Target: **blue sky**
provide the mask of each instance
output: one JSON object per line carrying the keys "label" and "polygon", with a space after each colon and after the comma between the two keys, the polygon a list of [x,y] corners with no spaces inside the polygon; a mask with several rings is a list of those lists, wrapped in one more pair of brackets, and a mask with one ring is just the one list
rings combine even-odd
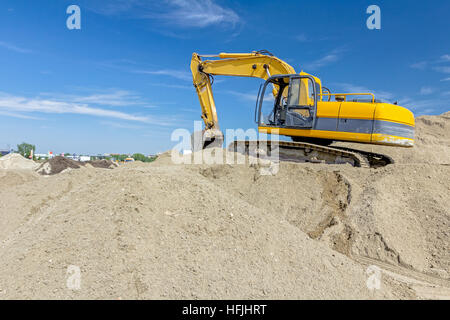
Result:
{"label": "blue sky", "polygon": [[[175,0],[157,1],[135,0],[38,0],[2,0],[0,6],[0,148],[12,147],[24,141],[36,144],[38,152],[105,153],[154,153],[167,150],[176,143],[170,141],[171,132],[178,127],[193,131],[193,120],[200,120],[200,107],[192,83],[189,66],[192,52],[207,54],[223,52],[246,52],[265,48],[289,63],[298,71],[303,70],[317,76],[333,91],[372,91],[377,97],[409,107],[415,114],[439,114],[450,110],[450,4],[449,0],[415,1],[398,0],[394,1],[264,1]],[[253,121],[254,104],[261,79],[216,77],[214,90],[221,128],[255,128]],[[68,30],[66,26],[66,9],[71,3],[81,7],[81,30]],[[376,3],[381,9],[381,30],[369,30],[366,26],[366,7]]]}

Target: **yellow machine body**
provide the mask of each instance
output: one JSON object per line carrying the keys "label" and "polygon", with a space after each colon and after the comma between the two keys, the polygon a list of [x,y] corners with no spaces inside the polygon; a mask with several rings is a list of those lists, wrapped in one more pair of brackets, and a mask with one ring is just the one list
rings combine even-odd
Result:
{"label": "yellow machine body", "polygon": [[412,112],[403,107],[387,103],[373,103],[359,102],[317,101],[316,125],[310,129],[287,128],[267,126],[259,126],[259,131],[266,133],[276,133],[287,136],[294,137],[300,137],[324,139],[338,141],[345,141],[407,147],[412,147],[414,143],[414,116]]}

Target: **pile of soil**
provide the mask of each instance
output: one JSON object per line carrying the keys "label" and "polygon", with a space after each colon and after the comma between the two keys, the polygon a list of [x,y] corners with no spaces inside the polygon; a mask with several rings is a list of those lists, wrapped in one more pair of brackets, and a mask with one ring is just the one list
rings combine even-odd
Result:
{"label": "pile of soil", "polygon": [[[10,179],[9,187],[0,187],[0,299],[24,298],[93,299],[309,299],[318,298],[341,299],[450,299],[450,208],[450,167],[444,155],[450,151],[450,135],[448,114],[417,118],[416,147],[408,149],[358,145],[379,152],[389,151],[396,161],[393,165],[375,169],[338,165],[303,163],[281,163],[276,175],[261,175],[263,164],[241,165],[202,164],[198,165],[175,165],[167,152],[152,163],[134,163],[111,170],[73,170],[44,178],[31,171],[12,178],[12,170],[3,179]],[[80,290],[68,288],[69,266],[78,266],[81,273]]]}
{"label": "pile of soil", "polygon": [[112,169],[117,167],[117,164],[109,160],[103,159],[101,160],[94,160],[86,162],[88,164],[89,164],[95,168],[101,168],[108,169]]}
{"label": "pile of soil", "polygon": [[0,158],[0,169],[33,169],[37,166],[35,162],[32,160],[24,158],[23,156],[17,153],[11,153],[1,157]]}
{"label": "pile of soil", "polygon": [[46,175],[52,175],[60,173],[65,170],[70,169],[79,169],[82,165],[82,163],[65,157],[59,156],[57,156],[47,160],[39,166],[40,167],[36,170],[39,174]]}
{"label": "pile of soil", "polygon": [[75,161],[71,159],[60,156],[55,157],[50,159],[41,164],[36,170],[39,174],[44,175],[52,175],[60,173],[67,170],[74,169],[78,169],[82,167],[92,167],[97,168],[112,169],[118,166],[111,161],[103,159],[104,160],[96,160],[84,162]]}

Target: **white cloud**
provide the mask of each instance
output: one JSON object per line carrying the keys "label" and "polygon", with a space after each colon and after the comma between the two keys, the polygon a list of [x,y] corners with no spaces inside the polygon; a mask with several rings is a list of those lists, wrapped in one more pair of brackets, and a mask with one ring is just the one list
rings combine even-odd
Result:
{"label": "white cloud", "polygon": [[437,66],[435,65],[444,64],[450,62],[450,56],[449,54],[445,54],[440,57],[440,58],[428,61],[423,61],[412,64],[410,67],[416,69],[420,70],[424,70],[428,68],[429,66],[433,66],[432,69],[438,72],[449,73],[450,73],[450,67],[446,66]]}
{"label": "white cloud", "polygon": [[[333,85],[336,89],[331,91],[334,93],[373,93],[376,99],[389,102],[397,101],[399,105],[413,110],[416,115],[429,114],[436,110],[440,110],[449,106],[449,102],[442,99],[429,99],[421,100],[408,97],[401,97],[397,99],[394,93],[382,90],[372,90],[364,86],[351,84],[352,83],[334,83]],[[255,93],[246,93],[228,90],[225,94],[231,94],[243,100],[251,102],[255,102],[257,97]],[[435,88],[424,87],[422,92],[429,94],[430,90],[435,93]],[[271,92],[269,91],[264,99],[273,98]],[[449,92],[444,93],[444,95],[450,94]]]}
{"label": "white cloud", "polygon": [[440,66],[436,67],[433,67],[433,71],[434,70],[438,72],[445,73],[450,73],[450,66]]}
{"label": "white cloud", "polygon": [[337,61],[341,58],[341,56],[344,51],[343,49],[335,49],[321,58],[309,63],[305,64],[305,69],[307,69],[314,70],[330,64]]}
{"label": "white cloud", "polygon": [[322,67],[338,60],[338,56],[334,54],[329,54],[311,63],[306,65],[309,69],[316,69]]}
{"label": "white cloud", "polygon": [[74,97],[74,100],[77,102],[91,103],[98,104],[114,106],[121,106],[141,104],[141,102],[137,101],[137,97],[133,96],[127,91],[120,90],[113,93],[100,94],[96,94],[83,97],[82,96]]}
{"label": "white cloud", "polygon": [[138,129],[142,128],[142,126],[138,126],[125,123],[122,123],[110,121],[101,121],[100,124],[107,126],[114,127],[112,128],[127,129]]}
{"label": "white cloud", "polygon": [[229,90],[225,92],[232,95],[233,95],[240,98],[244,100],[251,101],[255,102],[257,98],[257,95],[253,93],[245,93]]}
{"label": "white cloud", "polygon": [[184,112],[195,113],[199,113],[201,112],[200,108],[196,109],[190,108],[180,108],[179,110]]}
{"label": "white cloud", "polygon": [[110,118],[147,123],[164,126],[169,125],[173,125],[173,121],[168,118],[156,117],[148,115],[139,115],[131,114],[119,111],[92,107],[87,104],[83,103],[68,102],[49,99],[43,99],[39,97],[34,98],[30,98],[19,96],[10,95],[5,93],[0,93],[0,111],[12,113],[16,115],[20,115],[29,116],[26,114],[33,113],[62,114],[73,114],[88,115],[97,117]]}
{"label": "white cloud", "polygon": [[415,112],[414,114],[416,117],[419,116],[425,115],[429,115],[435,112],[435,109],[433,108],[425,108],[427,109],[422,109]]}
{"label": "white cloud", "polygon": [[44,96],[51,97],[51,99],[61,101],[68,101],[76,103],[85,103],[101,105],[116,107],[125,106],[138,106],[155,107],[149,105],[138,95],[126,90],[111,90],[104,92],[85,95],[65,95],[50,93],[43,93],[40,95]]}
{"label": "white cloud", "polygon": [[27,49],[21,48],[14,45],[6,42],[0,41],[0,47],[3,47],[9,50],[14,51],[20,53],[31,53],[32,51]]}
{"label": "white cloud", "polygon": [[302,33],[291,37],[295,40],[299,42],[305,42],[322,41],[326,41],[331,39],[333,39],[327,36],[319,36],[315,35],[314,37],[311,37],[305,34],[306,33]]}
{"label": "white cloud", "polygon": [[192,81],[192,77],[191,73],[184,71],[167,69],[164,69],[160,70],[136,70],[133,72],[143,74],[160,75],[173,77],[182,80],[188,81]]}
{"label": "white cloud", "polygon": [[432,113],[441,110],[448,110],[449,105],[449,101],[444,99],[435,98],[431,99],[423,99],[425,100],[412,99],[405,103],[399,103],[400,106],[406,107],[414,112],[415,116]]}
{"label": "white cloud", "polygon": [[0,111],[0,115],[17,118],[24,119],[42,120],[41,118],[30,116],[18,113],[5,111]]}
{"label": "white cloud", "polygon": [[[251,102],[256,103],[257,97],[257,93],[244,93],[236,91],[230,90],[229,90],[225,93],[233,95],[247,101]],[[273,95],[271,90],[266,90],[264,100],[273,100]]]}
{"label": "white cloud", "polygon": [[141,19],[148,19],[162,22],[163,23],[180,27],[196,27],[201,28],[216,25],[229,25],[234,26],[241,20],[237,13],[233,10],[217,4],[214,0],[166,0],[161,2],[144,0],[110,0],[105,4],[104,2],[86,1],[86,5],[92,10],[98,13],[106,15],[118,15]]}
{"label": "white cloud", "polygon": [[92,0],[94,6],[90,8],[97,12],[106,15],[113,15],[120,14],[126,12],[130,10],[135,6],[139,5],[143,1],[135,0],[112,0],[105,2],[101,1],[99,5],[100,6],[95,6],[95,2],[93,1]]}
{"label": "white cloud", "polygon": [[428,63],[427,61],[423,61],[421,62],[415,63],[411,65],[411,69],[412,68],[420,70],[424,70],[427,67]]}
{"label": "white cloud", "polygon": [[373,93],[376,99],[386,100],[388,101],[394,99],[395,97],[393,93],[386,91],[375,90],[371,90],[368,88],[363,86],[355,85],[348,83],[339,83],[335,85],[344,91],[346,91],[341,93]]}
{"label": "white cloud", "polygon": [[441,58],[442,61],[450,62],[450,55],[448,54],[444,54],[446,55],[442,55]]}
{"label": "white cloud", "polygon": [[295,39],[296,40],[300,42],[306,42],[308,41],[308,37],[303,33],[301,34],[300,34],[294,37]]}
{"label": "white cloud", "polygon": [[218,24],[229,24],[233,26],[239,22],[240,18],[233,10],[223,7],[210,0],[166,0],[174,8],[169,12],[161,15],[160,18],[172,24],[176,24],[181,26],[198,27],[205,27]]}
{"label": "white cloud", "polygon": [[421,95],[428,95],[433,93],[434,91],[435,93],[435,88],[427,86],[428,87],[421,87],[420,92]]}
{"label": "white cloud", "polygon": [[450,81],[450,77],[446,78],[439,80],[443,82],[444,81]]}
{"label": "white cloud", "polygon": [[[192,90],[194,89],[193,85],[186,85],[176,84],[158,83],[152,83],[149,85],[163,87],[168,88],[183,89]],[[215,82],[217,82],[216,79]]]}

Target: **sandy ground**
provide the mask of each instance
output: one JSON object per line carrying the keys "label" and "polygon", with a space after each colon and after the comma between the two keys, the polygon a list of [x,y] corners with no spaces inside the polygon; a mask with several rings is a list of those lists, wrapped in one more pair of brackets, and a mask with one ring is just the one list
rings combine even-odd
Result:
{"label": "sandy ground", "polygon": [[[0,299],[81,299],[249,299],[450,299],[450,112],[440,116],[426,116],[417,118],[416,145],[413,149],[358,145],[359,148],[391,155],[397,163],[378,169],[365,169],[342,165],[282,163],[276,175],[261,175],[259,165],[174,165],[167,154],[150,164],[132,163],[110,170],[87,166],[53,175],[40,175],[30,169],[0,169]],[[68,279],[73,279],[69,266],[81,268],[80,288],[68,289]]]}

